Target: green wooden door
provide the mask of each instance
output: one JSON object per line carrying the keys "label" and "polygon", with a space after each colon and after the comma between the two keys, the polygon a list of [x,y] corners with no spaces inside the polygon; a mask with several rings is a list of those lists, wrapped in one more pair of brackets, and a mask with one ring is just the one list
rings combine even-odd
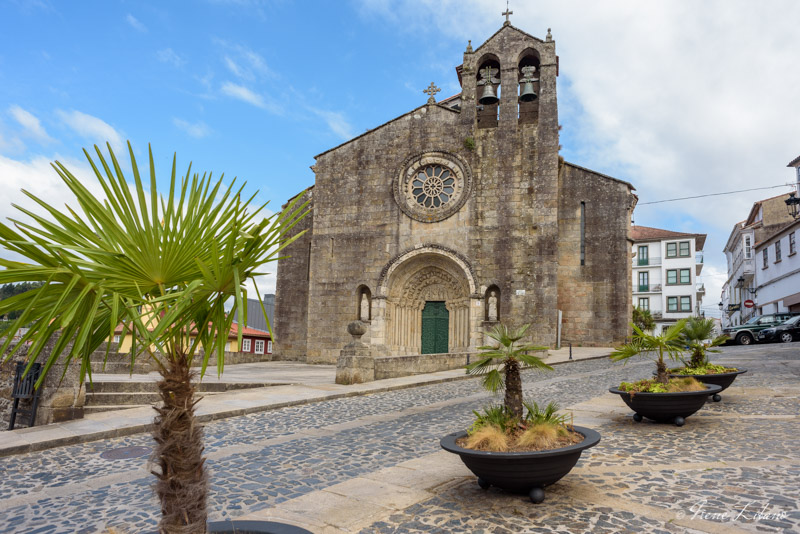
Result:
{"label": "green wooden door", "polygon": [[448,353],[448,339],[449,313],[445,306],[445,302],[435,301],[427,301],[422,312],[422,348],[421,353],[425,354]]}

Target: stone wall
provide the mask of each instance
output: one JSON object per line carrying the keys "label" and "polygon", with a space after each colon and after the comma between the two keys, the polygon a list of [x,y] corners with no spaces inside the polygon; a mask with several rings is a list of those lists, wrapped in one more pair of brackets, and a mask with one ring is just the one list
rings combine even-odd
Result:
{"label": "stone wall", "polygon": [[[273,348],[273,360],[283,360],[306,361],[306,351],[308,316],[308,298],[310,269],[309,265],[311,245],[314,226],[314,208],[312,204],[310,213],[293,228],[293,235],[305,230],[307,232],[283,250],[277,266],[277,276],[280,281],[277,285],[275,299],[275,314],[273,328],[274,337]],[[303,192],[304,200],[313,201],[313,188]]]}
{"label": "stone wall", "polygon": [[[561,167],[560,178],[561,193],[559,216],[560,235],[559,244],[559,297],[558,308],[562,310],[562,345],[607,346],[623,342],[630,331],[629,323],[632,306],[629,227],[633,199],[630,184],[566,163]],[[580,234],[581,202],[585,202],[585,266],[580,263]]]}
{"label": "stone wall", "polygon": [[430,373],[447,370],[462,368],[474,357],[476,353],[453,353],[447,354],[407,355],[403,356],[384,356],[375,358],[375,380]]}
{"label": "stone wall", "polygon": [[[79,380],[80,362],[75,360],[65,367],[61,360],[50,368],[41,390],[40,398],[34,426],[37,426],[82,418],[85,395],[85,389],[80,386]],[[25,361],[29,346],[21,346],[11,360],[0,365],[0,429],[7,430],[10,419],[12,404],[11,398],[16,365],[16,361]],[[48,342],[38,360],[44,364],[58,337],[54,337]],[[17,418],[17,427],[24,427],[27,423],[27,418]],[[22,405],[28,407],[27,401],[21,401]]]}

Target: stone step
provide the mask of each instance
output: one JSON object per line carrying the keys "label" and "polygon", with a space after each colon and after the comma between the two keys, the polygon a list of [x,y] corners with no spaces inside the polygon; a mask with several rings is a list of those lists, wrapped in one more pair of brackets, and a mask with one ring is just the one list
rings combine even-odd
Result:
{"label": "stone step", "polygon": [[93,413],[97,413],[109,411],[114,411],[132,409],[143,407],[152,407],[152,405],[103,405],[99,406],[84,406],[84,414]]}
{"label": "stone step", "polygon": [[[152,393],[156,392],[156,382],[152,381],[94,381],[91,385],[87,383],[86,388],[87,394],[110,393]],[[201,382],[198,386],[198,391],[202,393],[215,393],[236,390],[283,385],[285,383],[240,383],[218,382]]]}
{"label": "stone step", "polygon": [[109,406],[152,405],[160,400],[159,394],[152,392],[113,392],[111,393],[87,393],[85,397],[85,407]]}

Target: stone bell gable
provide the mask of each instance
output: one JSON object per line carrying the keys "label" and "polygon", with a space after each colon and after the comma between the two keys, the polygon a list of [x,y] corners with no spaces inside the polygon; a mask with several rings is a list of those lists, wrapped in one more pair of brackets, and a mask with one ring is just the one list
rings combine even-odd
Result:
{"label": "stone bell gable", "polygon": [[[303,193],[313,200],[312,214],[302,224],[309,232],[285,250],[290,257],[279,261],[275,319],[276,358],[333,363],[348,340],[347,325],[355,319],[369,325],[363,339],[375,356],[474,351],[485,342],[485,331],[498,322],[529,324],[532,342],[552,346],[556,343],[558,310],[564,315],[562,342],[602,345],[625,339],[630,303],[628,243],[632,191],[631,185],[560,161],[556,87],[558,64],[553,38],[538,39],[508,24],[476,49],[468,46],[458,71],[462,94],[436,104],[434,83],[427,89],[428,103],[315,157],[315,186]],[[602,328],[596,320],[608,320]]]}

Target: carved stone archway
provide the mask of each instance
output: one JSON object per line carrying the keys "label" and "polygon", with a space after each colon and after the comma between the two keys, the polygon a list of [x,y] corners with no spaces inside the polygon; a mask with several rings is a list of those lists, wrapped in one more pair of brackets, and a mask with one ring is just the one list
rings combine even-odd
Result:
{"label": "carved stone archway", "polygon": [[[380,328],[373,333],[373,340],[385,346],[388,352],[394,355],[421,354],[422,312],[426,302],[444,302],[449,313],[448,336],[448,352],[466,352],[474,349],[481,317],[480,297],[474,294],[475,283],[469,265],[463,258],[449,251],[427,247],[414,250],[402,255],[384,270],[385,275],[379,284],[377,300]],[[477,298],[476,305],[471,303]]]}

